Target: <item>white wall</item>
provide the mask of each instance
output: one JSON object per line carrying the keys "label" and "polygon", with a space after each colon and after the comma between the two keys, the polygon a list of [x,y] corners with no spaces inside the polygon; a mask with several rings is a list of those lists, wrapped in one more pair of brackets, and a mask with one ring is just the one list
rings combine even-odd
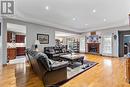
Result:
{"label": "white wall", "polygon": [[2,49],[2,32],[3,28],[2,25],[3,27],[2,18],[0,18],[1,28],[0,34],[1,32],[0,39],[0,68],[2,65],[2,59],[3,55],[1,54],[3,54]]}
{"label": "white wall", "polygon": [[66,41],[66,37],[65,36],[63,37],[58,36],[58,38],[56,35],[55,39],[59,39],[59,40],[64,42],[62,43],[63,45],[67,45]]}
{"label": "white wall", "polygon": [[27,48],[30,48],[35,42],[36,39],[37,41],[37,34],[48,34],[49,36],[49,44],[41,44],[39,48],[42,48],[40,50],[44,49],[43,48],[43,47],[50,46],[54,46],[55,44],[55,30],[51,28],[42,26],[41,25],[31,24],[26,24],[27,26],[27,30],[26,35],[27,41],[26,39],[27,43]]}
{"label": "white wall", "polygon": [[[122,27],[110,28],[101,30],[95,31],[99,33],[96,33],[102,37],[105,35],[112,35],[112,52],[111,56],[119,57],[118,56],[118,51],[119,47],[118,47],[119,45],[118,38],[119,40],[118,35],[118,31],[121,31],[130,30],[130,26],[120,26]],[[102,42],[102,38],[101,37],[101,41],[100,44],[101,42],[100,47],[100,54],[103,54],[102,46],[103,46]],[[88,36],[89,36],[89,33],[91,32],[87,32],[82,34],[83,37]],[[113,37],[115,35],[116,35],[117,35],[117,39],[115,41]],[[109,56],[108,54],[107,56]],[[106,54],[105,53],[105,55],[106,55]]]}
{"label": "white wall", "polygon": [[7,23],[7,30],[10,31],[23,33],[25,34],[26,32],[26,26],[22,25],[14,24],[11,23]]}
{"label": "white wall", "polygon": [[[116,35],[117,35],[118,38],[118,30],[119,29],[105,29],[107,30],[103,30],[101,31],[101,35],[102,39],[101,37],[102,42],[101,40],[101,46],[100,51],[102,55],[113,56],[118,57],[118,39],[117,37],[116,41],[113,36]],[[105,35],[113,37],[112,38],[112,54],[103,54],[103,48],[102,50],[103,46],[103,36],[107,36]]]}
{"label": "white wall", "polygon": [[2,19],[2,63],[5,64],[7,63],[7,43],[6,45],[7,41],[7,27],[6,20]]}
{"label": "white wall", "polygon": [[35,24],[27,23],[25,24],[27,25],[21,25],[9,23],[7,23],[7,30],[18,32],[25,33],[26,35],[26,39],[27,37],[26,42],[27,42],[26,45],[27,48],[31,48],[32,44],[33,46],[35,42],[36,39],[37,41],[37,34],[48,34],[49,36],[49,44],[41,44],[38,46],[39,50],[43,51],[43,47],[50,46],[56,45],[55,44],[55,30],[47,27]]}
{"label": "white wall", "polygon": [[80,34],[76,34],[71,36],[72,35],[68,36],[66,33],[66,36],[56,36],[56,39],[62,40],[63,41],[63,45],[67,45],[68,38],[70,38],[76,41],[78,41],[76,40],[80,41]]}
{"label": "white wall", "polygon": [[37,38],[37,34],[39,33],[40,34],[49,34],[49,44],[43,44],[38,46],[39,50],[43,50],[43,47],[48,46],[54,46],[55,44],[55,31],[70,32],[76,34],[75,32],[65,30],[61,29],[59,29],[52,27],[41,25],[28,22],[20,21],[21,20],[7,19],[3,19],[3,23],[2,36],[2,47],[3,47],[1,51],[2,51],[1,54],[2,52],[2,57],[1,57],[3,61],[3,64],[6,64],[7,62],[7,43],[6,45],[7,41],[7,33],[6,35],[7,31],[7,23],[18,24],[18,25],[22,25],[26,26],[26,44],[27,48],[30,48]]}
{"label": "white wall", "polygon": [[49,44],[44,44],[40,45],[39,49],[40,47],[41,49],[40,50],[44,49],[42,48],[46,46],[51,46],[55,45],[55,30],[49,27],[41,26],[43,25],[34,24],[26,22],[18,21],[19,20],[4,19],[3,22],[2,37],[2,48],[3,46],[2,51],[2,57],[1,57],[3,60],[3,64],[6,64],[7,62],[7,33],[6,35],[7,31],[7,23],[11,23],[15,24],[22,25],[26,26],[27,30],[26,28],[26,47],[29,48],[33,45],[31,44],[35,44],[34,43],[37,38],[37,34],[39,33],[40,34],[49,34]]}

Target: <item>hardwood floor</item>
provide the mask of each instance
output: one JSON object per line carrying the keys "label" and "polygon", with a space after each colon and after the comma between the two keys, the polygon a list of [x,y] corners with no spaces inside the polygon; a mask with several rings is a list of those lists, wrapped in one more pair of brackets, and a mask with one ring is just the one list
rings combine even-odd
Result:
{"label": "hardwood floor", "polygon": [[3,68],[3,69],[0,74],[0,87],[44,87],[42,83],[42,81],[40,81],[40,79],[34,74],[30,68],[31,67],[25,64],[17,64],[15,65],[9,65]]}
{"label": "hardwood floor", "polygon": [[91,55],[87,56],[87,58],[88,60],[98,62],[99,64],[87,71],[76,77],[68,82],[61,87],[130,87],[130,85],[126,82],[125,75],[126,77],[125,69],[126,65],[125,63],[126,59],[110,58],[98,56]]}
{"label": "hardwood floor", "polygon": [[[61,87],[130,87],[130,84],[127,83],[125,77],[126,79],[126,69],[125,71],[126,63],[126,59],[113,58],[98,56],[94,55],[86,55],[86,59],[92,61],[98,62],[99,64],[88,70],[81,74],[69,81],[62,85]],[[28,64],[17,64],[15,65],[8,65],[3,68],[0,72],[0,87],[43,87],[43,85],[42,83],[37,76],[33,73]]]}

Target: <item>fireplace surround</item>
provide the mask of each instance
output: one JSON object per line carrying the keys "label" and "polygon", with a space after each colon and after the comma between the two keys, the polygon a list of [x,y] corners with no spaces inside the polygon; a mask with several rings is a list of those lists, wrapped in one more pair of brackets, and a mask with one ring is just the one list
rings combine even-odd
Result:
{"label": "fireplace surround", "polygon": [[91,53],[99,53],[99,49],[100,43],[87,43],[88,47],[88,52]]}

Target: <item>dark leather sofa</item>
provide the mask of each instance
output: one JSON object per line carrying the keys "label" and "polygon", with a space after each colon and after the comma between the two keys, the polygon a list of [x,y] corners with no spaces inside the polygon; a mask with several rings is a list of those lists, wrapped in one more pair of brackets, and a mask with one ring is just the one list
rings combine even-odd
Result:
{"label": "dark leather sofa", "polygon": [[28,57],[33,70],[40,78],[43,82],[45,86],[46,87],[50,86],[65,80],[67,79],[67,70],[68,62],[64,61],[60,62],[49,59],[46,54],[39,52],[34,51],[30,49],[27,49],[26,52]]}
{"label": "dark leather sofa", "polygon": [[44,47],[44,53],[48,55],[47,56],[51,59],[56,60],[60,60],[60,55],[62,55],[70,53],[70,51],[68,51],[66,47]]}

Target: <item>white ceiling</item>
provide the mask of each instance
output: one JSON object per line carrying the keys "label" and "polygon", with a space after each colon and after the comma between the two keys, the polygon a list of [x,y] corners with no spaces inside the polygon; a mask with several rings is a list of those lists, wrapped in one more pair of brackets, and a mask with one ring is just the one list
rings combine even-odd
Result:
{"label": "white ceiling", "polygon": [[69,33],[65,32],[55,31],[55,36],[58,37],[71,37],[76,35],[77,34]]}
{"label": "white ceiling", "polygon": [[[83,32],[110,27],[115,27],[119,26],[128,25],[128,14],[130,11],[130,0],[15,0],[15,12],[16,14],[14,18],[15,18],[28,21],[35,22],[40,24],[47,25],[59,28],[76,32]],[[46,7],[47,6],[49,7]]]}

